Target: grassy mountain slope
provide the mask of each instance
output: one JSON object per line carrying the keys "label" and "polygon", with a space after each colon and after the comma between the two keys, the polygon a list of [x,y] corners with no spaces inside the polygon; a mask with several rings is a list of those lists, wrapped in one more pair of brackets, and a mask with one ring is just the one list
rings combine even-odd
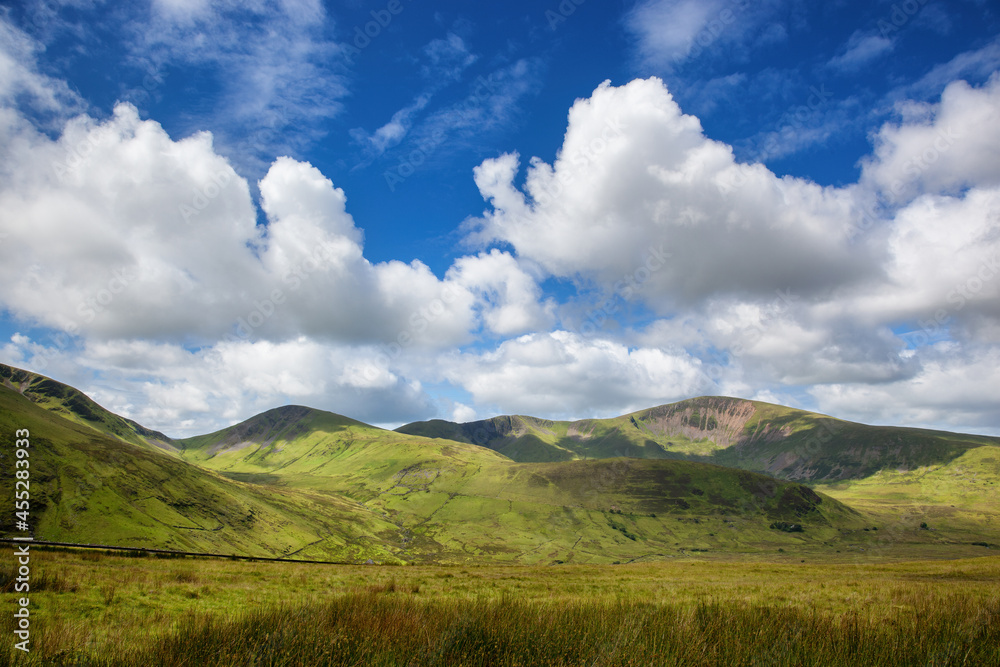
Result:
{"label": "grassy mountain slope", "polygon": [[[268,489],[232,480],[190,464],[160,450],[110,437],[88,425],[76,423],[29,400],[25,395],[6,386],[0,388],[0,432],[12,438],[16,429],[30,430],[30,521],[35,537],[51,540],[269,556],[290,555],[308,548],[311,555],[335,559],[384,558],[392,550],[377,536],[394,527],[354,502],[333,496],[286,489]],[[0,454],[0,497],[13,499],[14,459],[10,448]]]}
{"label": "grassy mountain slope", "polygon": [[810,483],[812,487],[864,513],[881,531],[868,530],[867,540],[850,547],[866,551],[914,544],[945,550],[985,544],[1000,545],[1000,438],[909,428],[868,426],[772,404],[721,397],[705,397],[645,410],[611,419],[570,422],[548,422],[528,417],[501,417],[474,423],[422,422],[401,427],[400,432],[418,432],[430,437],[440,434],[480,443],[520,460],[563,460],[617,456],[649,458],[676,457],[767,473],[779,478]]}
{"label": "grassy mountain slope", "polygon": [[175,452],[174,442],[162,433],[148,429],[131,420],[119,416],[105,409],[81,391],[38,374],[5,365],[0,363],[0,382],[4,387],[18,392],[36,404],[70,421],[129,443]]}
{"label": "grassy mountain slope", "polygon": [[927,539],[937,538],[1000,548],[1000,446],[983,446],[968,450],[958,457],[947,462],[906,470],[884,470],[864,479],[817,484],[813,487],[863,510],[869,516],[882,517],[882,522],[889,530],[889,540],[893,531],[908,532],[918,527]]}
{"label": "grassy mountain slope", "polygon": [[[695,462],[616,459],[546,463],[515,463],[496,452],[468,443],[406,435],[372,427],[329,413],[294,406],[273,410],[217,433],[179,441],[183,458],[236,478],[278,488],[317,489],[346,495],[396,524],[401,558],[408,560],[460,561],[484,559],[518,562],[631,560],[702,551],[755,551],[782,546],[812,546],[860,532],[864,519],[844,505],[799,485],[748,472]],[[792,533],[769,527],[773,524],[804,525],[804,532]]]}
{"label": "grassy mountain slope", "polygon": [[684,458],[766,473],[785,479],[814,482],[866,478],[882,470],[911,469],[948,462],[979,446],[1000,446],[1000,438],[907,428],[867,426],[773,404],[725,397],[704,397],[644,410],[614,418],[556,422],[521,416],[501,417],[463,424],[440,421],[419,422],[398,428],[399,432],[475,443],[496,450],[518,461],[555,461],[622,456],[653,459]]}
{"label": "grassy mountain slope", "polygon": [[[87,420],[78,404],[100,415],[71,388],[11,368],[0,391],[0,430],[31,429],[33,518],[39,538],[326,559],[401,561],[545,563],[631,561],[697,554],[768,554],[779,550],[812,555],[875,548],[891,533],[875,533],[873,522],[892,523],[896,506],[871,502],[863,480],[845,479],[818,492],[796,482],[686,458],[713,458],[744,448],[765,447],[811,433],[829,418],[764,404],[709,398],[635,413],[616,419],[565,423],[520,418],[490,420],[494,435],[509,438],[508,453],[537,457],[550,450],[569,461],[517,462],[497,451],[470,443],[383,430],[339,415],[299,406],[280,407],[213,434],[169,442],[176,452],[170,454],[144,441],[131,444],[95,428],[93,423],[118,425],[113,415]],[[945,546],[956,540],[952,533],[893,523],[893,543]],[[0,486],[10,498],[11,457],[3,456]],[[660,459],[638,457],[629,446],[659,450]],[[432,425],[464,438],[463,425]],[[951,460],[990,449],[968,446]],[[861,513],[834,498],[857,499]],[[577,447],[593,455],[612,453],[612,457],[583,459]],[[988,470],[989,456],[967,459]],[[995,502],[987,492],[976,507]]]}

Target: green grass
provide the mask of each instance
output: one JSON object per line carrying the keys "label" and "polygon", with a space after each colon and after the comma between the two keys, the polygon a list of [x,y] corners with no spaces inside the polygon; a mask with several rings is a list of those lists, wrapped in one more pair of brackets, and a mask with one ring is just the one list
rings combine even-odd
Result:
{"label": "green grass", "polygon": [[[1000,599],[994,585],[1000,576],[1000,558],[882,564],[852,562],[680,562],[613,566],[569,565],[543,567],[336,566],[236,562],[221,560],[139,558],[36,550],[33,555],[34,581],[47,576],[48,585],[32,593],[32,654],[15,664],[168,665],[634,665],[986,665],[1000,661]],[[3,607],[12,609],[14,593],[2,593]],[[11,653],[0,651],[0,664],[10,664]]]}
{"label": "green grass", "polygon": [[886,470],[865,479],[815,485],[817,489],[860,510],[883,527],[883,537],[874,545],[879,548],[890,548],[898,542],[947,545],[984,543],[1000,549],[1000,447],[984,446],[973,449],[946,463],[930,465],[904,471]]}

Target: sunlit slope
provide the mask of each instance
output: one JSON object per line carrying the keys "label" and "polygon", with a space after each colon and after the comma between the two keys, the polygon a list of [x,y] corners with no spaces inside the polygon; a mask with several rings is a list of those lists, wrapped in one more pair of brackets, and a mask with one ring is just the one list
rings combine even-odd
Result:
{"label": "sunlit slope", "polygon": [[559,422],[520,416],[501,417],[463,424],[441,421],[419,422],[400,427],[399,432],[480,444],[520,461],[555,461],[622,456],[653,459],[685,458],[767,473],[781,478],[802,481],[862,479],[882,470],[910,469],[946,463],[977,447],[1000,444],[1000,438],[907,428],[868,426],[773,404],[725,397],[704,397],[644,410],[614,418]]}
{"label": "sunlit slope", "polygon": [[[11,438],[17,429],[30,430],[30,523],[35,537],[48,540],[266,556],[296,555],[308,550],[309,556],[342,559],[388,558],[394,547],[379,536],[395,528],[356,503],[343,498],[294,490],[264,488],[229,480],[158,450],[116,439],[42,408],[17,391],[0,386],[0,432]],[[0,454],[0,495],[13,511],[13,459],[10,449]],[[4,531],[11,534],[9,522]]]}
{"label": "sunlit slope", "polygon": [[913,528],[918,528],[922,539],[953,542],[1000,548],[1000,446],[982,446],[967,451],[960,456],[945,463],[925,466],[909,470],[884,470],[865,479],[816,484],[815,488],[864,510],[867,515],[876,517],[890,529],[909,534]]}
{"label": "sunlit slope", "polygon": [[[861,530],[863,518],[839,502],[799,485],[748,472],[695,462],[622,459],[518,464],[488,449],[465,443],[413,436],[382,430],[333,414],[294,406],[273,410],[215,434],[179,441],[185,458],[233,477],[273,487],[315,489],[346,495],[395,523],[403,559],[412,560],[467,561],[481,559],[520,562],[628,560],[675,556],[696,551],[756,551],[784,546],[818,545]],[[771,525],[802,525],[802,532],[786,532]]]}
{"label": "sunlit slope", "polygon": [[131,420],[124,418],[105,409],[79,390],[41,375],[6,365],[0,363],[0,382],[5,387],[21,394],[37,405],[75,423],[126,442],[174,452],[173,441],[162,433],[148,429]]}

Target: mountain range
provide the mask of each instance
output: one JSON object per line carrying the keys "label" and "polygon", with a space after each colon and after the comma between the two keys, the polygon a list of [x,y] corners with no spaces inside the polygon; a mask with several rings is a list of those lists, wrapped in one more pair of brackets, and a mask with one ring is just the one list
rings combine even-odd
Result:
{"label": "mountain range", "polygon": [[[31,526],[36,539],[246,555],[357,562],[521,563],[622,562],[696,556],[701,558],[824,557],[957,557],[977,554],[1000,542],[1000,438],[896,427],[867,426],[777,405],[728,397],[701,397],[612,418],[562,422],[523,416],[504,416],[463,424],[436,420],[385,430],[336,414],[301,406],[283,406],[211,434],[177,440],[106,410],[79,390],[26,370],[0,365],[0,434],[29,428],[31,444]],[[13,455],[10,447],[0,453],[0,488],[13,507]]]}

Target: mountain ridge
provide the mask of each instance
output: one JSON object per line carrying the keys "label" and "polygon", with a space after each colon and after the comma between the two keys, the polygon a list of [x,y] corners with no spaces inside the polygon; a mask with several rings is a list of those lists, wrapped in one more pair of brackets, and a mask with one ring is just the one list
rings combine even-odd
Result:
{"label": "mountain ridge", "polygon": [[618,456],[641,458],[684,458],[772,474],[784,479],[814,482],[865,478],[883,469],[902,468],[909,469],[956,459],[969,449],[981,446],[1000,446],[1000,438],[908,427],[870,426],[775,404],[723,396],[705,396],[649,408],[612,418],[551,421],[517,414],[464,423],[435,420],[408,424],[397,428],[397,432],[460,440],[488,447],[521,462],[557,461]]}
{"label": "mountain ridge", "polygon": [[[795,483],[699,462],[620,459],[524,464],[478,445],[412,436],[371,426],[344,416],[300,406],[279,407],[212,434],[174,441],[176,453],[123,441],[92,426],[51,396],[78,396],[60,383],[38,394],[21,394],[22,384],[42,381],[20,374],[0,389],[1,428],[29,428],[32,432],[38,489],[36,518],[39,538],[137,545],[310,558],[387,562],[604,562],[673,557],[685,553],[758,551],[784,545],[821,550],[846,535],[858,535],[867,518],[837,500]],[[787,533],[773,526],[798,525],[803,532]],[[247,540],[259,532],[261,539],[255,546]],[[2,468],[12,464],[0,456]]]}
{"label": "mountain ridge", "polygon": [[0,363],[0,382],[5,387],[17,392],[29,400],[72,421],[97,431],[135,444],[173,452],[177,449],[174,440],[163,433],[145,427],[131,419],[122,417],[106,409],[80,390],[42,375]]}

